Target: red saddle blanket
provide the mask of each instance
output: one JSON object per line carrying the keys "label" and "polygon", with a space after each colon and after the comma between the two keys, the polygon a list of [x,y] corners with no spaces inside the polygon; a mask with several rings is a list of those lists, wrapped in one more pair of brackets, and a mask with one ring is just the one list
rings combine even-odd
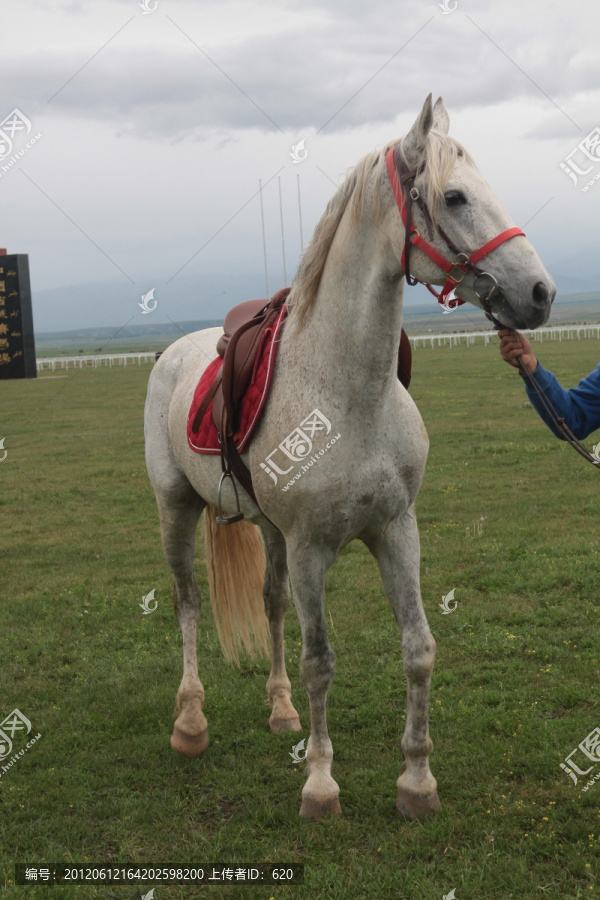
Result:
{"label": "red saddle blanket", "polygon": [[[239,427],[233,437],[237,451],[242,452],[260,419],[261,414],[267,399],[274,369],[279,333],[286,314],[286,307],[283,306],[280,314],[272,328],[267,328],[262,337],[249,387],[242,401],[239,419]],[[212,402],[208,407],[195,432],[191,429],[197,412],[207,391],[223,364],[223,358],[219,356],[208,365],[196,387],[188,415],[187,426],[187,436],[189,447],[197,453],[218,454],[222,451],[217,436],[217,430],[212,419]]]}

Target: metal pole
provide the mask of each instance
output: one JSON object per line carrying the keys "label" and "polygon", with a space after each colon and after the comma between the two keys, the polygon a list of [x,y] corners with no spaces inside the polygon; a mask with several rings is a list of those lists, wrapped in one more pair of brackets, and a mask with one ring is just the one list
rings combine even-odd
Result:
{"label": "metal pole", "polygon": [[262,232],[263,240],[263,248],[264,264],[265,274],[266,294],[266,298],[270,297],[268,282],[267,256],[266,251],[265,229],[262,190],[262,184],[260,178],[259,180],[260,205],[261,209]]}
{"label": "metal pole", "polygon": [[299,174],[297,174],[297,183],[298,203],[299,219],[300,229],[300,233],[301,253],[303,253],[303,238],[302,219],[301,204],[300,187],[300,183]]}
{"label": "metal pole", "polygon": [[281,229],[282,249],[283,263],[284,281],[284,285],[288,286],[287,285],[287,276],[285,254],[284,229],[282,206],[281,179],[280,175],[278,178],[279,186],[279,194],[280,216]]}

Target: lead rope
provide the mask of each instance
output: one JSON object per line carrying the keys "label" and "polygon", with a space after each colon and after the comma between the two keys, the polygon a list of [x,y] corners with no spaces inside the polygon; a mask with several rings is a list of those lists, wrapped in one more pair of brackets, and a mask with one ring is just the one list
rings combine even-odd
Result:
{"label": "lead rope", "polygon": [[[600,466],[600,459],[595,457],[575,436],[567,424],[563,417],[559,416],[551,401],[538,383],[534,375],[525,365],[521,357],[517,357],[518,366],[533,387],[541,403],[555,427],[560,431],[566,441],[584,458],[597,468]],[[506,326],[501,325],[491,312],[488,302],[490,294],[484,297],[480,297],[486,316],[494,325],[496,331]]]}
{"label": "lead rope", "polygon": [[521,370],[535,390],[537,395],[545,410],[548,414],[554,426],[563,434],[564,438],[579,454],[596,467],[600,467],[600,459],[596,458],[575,436],[567,424],[563,417],[560,417],[547,395],[537,382],[533,373],[528,370],[521,357],[516,357]]}

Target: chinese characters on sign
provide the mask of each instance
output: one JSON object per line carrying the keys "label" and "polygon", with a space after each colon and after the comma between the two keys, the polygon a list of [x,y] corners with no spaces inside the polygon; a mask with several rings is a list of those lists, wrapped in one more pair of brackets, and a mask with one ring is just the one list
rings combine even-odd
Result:
{"label": "chinese characters on sign", "polygon": [[0,255],[0,379],[32,378],[36,376],[36,362],[28,260],[27,253],[26,254]]}

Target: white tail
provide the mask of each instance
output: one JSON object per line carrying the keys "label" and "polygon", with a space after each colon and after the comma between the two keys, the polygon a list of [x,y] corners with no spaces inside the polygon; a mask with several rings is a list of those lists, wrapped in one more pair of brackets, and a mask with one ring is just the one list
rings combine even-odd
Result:
{"label": "white tail", "polygon": [[223,653],[227,662],[234,662],[239,666],[239,652],[242,648],[253,659],[259,656],[268,656],[268,621],[264,611],[263,588],[266,564],[263,542],[258,527],[244,520],[228,525],[216,525],[216,519],[218,512],[216,507],[209,505],[205,508],[204,519],[205,550],[209,588],[214,619]]}

